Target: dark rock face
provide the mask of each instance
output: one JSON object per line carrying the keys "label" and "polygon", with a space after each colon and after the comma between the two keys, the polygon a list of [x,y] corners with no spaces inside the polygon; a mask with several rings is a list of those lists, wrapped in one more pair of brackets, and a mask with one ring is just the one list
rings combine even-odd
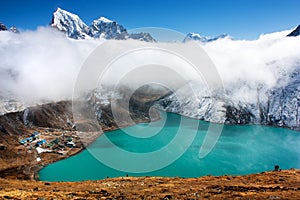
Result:
{"label": "dark rock face", "polygon": [[3,134],[8,134],[5,128],[1,125],[0,126],[0,132],[5,133]]}
{"label": "dark rock face", "polygon": [[230,124],[248,124],[253,122],[255,118],[255,117],[247,108],[243,108],[242,106],[235,107],[231,106],[226,106],[226,118],[225,123]]}
{"label": "dark rock face", "polygon": [[66,122],[72,120],[71,103],[70,101],[60,101],[62,102],[51,103],[40,105],[33,107],[29,107],[23,111],[8,113],[4,115],[0,116],[0,132],[7,134],[13,135],[17,135],[21,133],[26,132],[27,129],[35,126],[36,127],[59,128],[59,129],[72,130],[72,126]]}
{"label": "dark rock face", "polygon": [[0,21],[0,31],[7,31],[7,27],[2,23]]}
{"label": "dark rock face", "polygon": [[72,129],[70,125],[67,122],[72,119],[71,102],[69,101],[61,101],[61,102],[45,104],[39,106],[27,108],[22,112],[23,114],[23,124],[26,126],[31,126],[44,127],[53,128]]}
{"label": "dark rock face", "polygon": [[287,37],[295,37],[300,35],[300,24],[298,27],[289,34],[288,33]]}

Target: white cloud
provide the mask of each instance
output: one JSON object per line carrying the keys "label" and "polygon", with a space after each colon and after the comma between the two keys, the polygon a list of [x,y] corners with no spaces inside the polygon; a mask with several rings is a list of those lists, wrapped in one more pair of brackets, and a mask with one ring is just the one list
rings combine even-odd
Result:
{"label": "white cloud", "polygon": [[23,101],[52,100],[70,98],[74,82],[81,65],[89,54],[99,43],[99,41],[77,41],[68,39],[61,33],[49,28],[42,27],[35,31],[24,32],[21,34],[15,34],[8,32],[0,31],[0,53],[1,57],[0,62],[0,95],[9,95]]}
{"label": "white cloud", "polygon": [[[92,51],[102,42],[98,40],[88,40],[82,41],[67,39],[64,34],[49,28],[42,27],[35,31],[30,31],[19,34],[15,34],[8,32],[0,31],[0,97],[8,95],[23,101],[52,100],[57,100],[71,97],[75,80],[82,64]],[[277,85],[282,73],[288,73],[293,70],[300,57],[300,37],[285,37],[290,31],[285,31],[276,33],[263,35],[258,39],[253,41],[239,40],[232,40],[228,38],[221,39],[210,43],[200,44],[212,59],[217,68],[220,75],[223,80],[225,88],[232,91],[232,97],[239,100],[250,101],[256,100],[255,96],[258,85],[263,85],[266,89],[271,88]],[[137,41],[125,41],[129,44]],[[280,84],[284,84],[283,80]]]}
{"label": "white cloud", "polygon": [[223,80],[225,88],[232,91],[232,98],[252,102],[256,100],[256,90],[259,85],[262,85],[266,90],[278,86],[283,86],[287,82],[283,80],[279,81],[282,77],[282,73],[290,73],[299,64],[300,58],[300,37],[285,37],[291,31],[283,31],[280,32],[262,35],[256,40],[251,41],[241,40],[232,40],[228,38],[218,40],[210,43],[200,44],[205,50],[211,58],[216,66]]}

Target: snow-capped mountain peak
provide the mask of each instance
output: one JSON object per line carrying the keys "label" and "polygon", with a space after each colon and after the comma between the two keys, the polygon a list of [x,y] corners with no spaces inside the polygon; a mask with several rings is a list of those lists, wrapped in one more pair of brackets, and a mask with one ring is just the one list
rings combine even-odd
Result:
{"label": "snow-capped mountain peak", "polygon": [[82,21],[78,15],[69,12],[60,8],[56,8],[58,9],[53,13],[52,23],[51,21],[51,26],[61,31],[65,32],[66,36],[70,38],[77,39],[115,39],[120,40],[131,39],[149,42],[155,42],[155,38],[154,40],[149,33],[139,33],[129,34],[125,28],[121,25],[114,21],[102,16],[92,22],[90,26],[88,26]]}
{"label": "snow-capped mountain peak", "polygon": [[20,31],[14,26],[13,26],[8,30],[14,33],[20,33]]}
{"label": "snow-capped mountain peak", "polygon": [[228,35],[224,33],[216,37],[211,37],[201,36],[200,34],[191,32],[187,34],[183,41],[183,42],[194,41],[199,41],[204,43],[209,42],[215,41],[219,39],[226,38],[224,37],[229,37]]}
{"label": "snow-capped mountain peak", "polygon": [[[188,36],[192,38],[202,38],[204,37],[200,35],[200,34],[192,32],[191,32],[187,34],[189,35]],[[206,38],[205,36],[204,38]]]}
{"label": "snow-capped mountain peak", "polygon": [[54,15],[60,15],[69,17],[75,19],[80,20],[79,16],[77,15],[62,9],[58,7],[54,13]]}
{"label": "snow-capped mountain peak", "polygon": [[89,29],[89,27],[80,19],[78,15],[71,13],[60,8],[57,8],[57,9],[53,14],[51,25],[52,27],[56,28],[61,31],[65,32],[68,37],[76,39],[85,39],[89,38],[88,34],[87,33]]}
{"label": "snow-capped mountain peak", "polygon": [[201,34],[191,32],[189,33],[188,33],[183,41],[184,42],[186,42],[192,40],[198,41],[205,42],[209,39],[210,39],[210,38],[203,36],[199,35]]}
{"label": "snow-capped mountain peak", "polygon": [[121,25],[120,25],[116,22],[108,19],[104,17],[100,17],[99,19],[93,21],[90,27],[90,30],[88,34],[93,38],[115,39],[127,39],[128,35],[129,35],[126,29]]}
{"label": "snow-capped mountain peak", "polygon": [[98,19],[93,21],[101,21],[105,23],[112,23],[113,21],[105,17],[102,16]]}

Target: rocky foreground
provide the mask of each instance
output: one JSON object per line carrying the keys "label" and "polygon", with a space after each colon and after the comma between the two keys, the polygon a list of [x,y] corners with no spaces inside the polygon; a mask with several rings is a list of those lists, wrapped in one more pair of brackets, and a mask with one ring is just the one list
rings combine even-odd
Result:
{"label": "rocky foreground", "polygon": [[97,181],[71,182],[47,182],[0,179],[0,199],[300,199],[300,170],[292,169],[288,170],[269,172],[261,172],[263,173],[244,176],[218,176],[220,177],[209,176],[198,178],[173,178],[151,177],[133,177],[111,178]]}

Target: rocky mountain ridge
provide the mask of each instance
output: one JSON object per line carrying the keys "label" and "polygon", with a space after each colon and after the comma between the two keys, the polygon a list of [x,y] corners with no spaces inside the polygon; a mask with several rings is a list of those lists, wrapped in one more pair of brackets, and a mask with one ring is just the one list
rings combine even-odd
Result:
{"label": "rocky mountain ridge", "polygon": [[[187,34],[184,39],[183,42],[194,41],[198,41],[203,43],[212,42],[220,39],[227,38],[231,38],[231,36],[225,33],[218,35],[220,36],[213,37],[203,36],[198,33],[191,32]],[[300,35],[300,25],[298,25],[294,30],[287,35],[287,37],[295,37]]]}
{"label": "rocky mountain ridge", "polygon": [[293,31],[286,36],[290,37],[295,37],[300,35],[300,25],[298,26],[297,26],[295,30],[294,29]]}
{"label": "rocky mountain ridge", "polygon": [[8,29],[5,25],[6,24],[4,24],[0,22],[0,31],[9,31],[15,33],[20,33],[20,31],[14,26],[12,26],[12,27]]}
{"label": "rocky mountain ridge", "polygon": [[72,13],[67,11],[60,8],[58,8],[53,14],[51,23],[51,27],[55,28],[65,33],[67,37],[75,39],[111,39],[122,40],[131,39],[143,41],[148,42],[157,42],[149,33],[135,33],[131,34],[121,25],[116,22],[106,18],[102,16],[92,22],[90,26],[86,25],[80,18],[78,15]]}
{"label": "rocky mountain ridge", "polygon": [[[254,102],[245,102],[241,100],[233,100],[232,95],[234,86],[226,90],[224,95],[219,95],[219,91],[213,91],[213,96],[204,90],[195,83],[191,83],[190,86],[181,88],[187,94],[186,97],[178,101],[177,97],[173,94],[157,102],[156,107],[169,112],[177,113],[182,115],[215,123],[236,124],[258,124],[289,128],[300,131],[300,66],[299,60],[293,71],[287,74],[285,72],[280,75],[281,76],[278,81],[278,85],[282,85],[279,83],[287,81],[286,85],[266,89],[263,85],[258,85],[255,97],[256,101]],[[225,35],[221,35],[221,37],[212,38],[204,37],[194,33],[189,33],[183,42],[192,41],[199,41],[203,43],[210,42],[229,36]],[[296,37],[300,35],[300,24],[296,29],[286,36],[288,37]],[[244,83],[240,82],[236,84],[242,87]],[[190,94],[192,91],[196,91],[196,95]]]}
{"label": "rocky mountain ridge", "polygon": [[[176,98],[175,93],[157,102],[156,107],[169,112],[177,113],[182,115],[207,121],[217,123],[222,123],[235,125],[252,124],[258,124],[289,128],[300,131],[300,65],[294,72],[289,75],[289,81],[287,85],[280,87],[275,87],[271,89],[257,88],[256,100],[254,103],[232,100],[231,95],[231,91],[225,91],[225,94],[220,96],[217,91],[212,95],[208,95],[208,92],[200,88],[198,88],[196,84],[191,84],[190,87],[182,88],[188,95],[180,101]],[[194,97],[191,91],[196,91],[196,96]]]}
{"label": "rocky mountain ridge", "polygon": [[214,37],[201,36],[201,35],[197,33],[193,33],[191,32],[187,34],[184,39],[183,42],[194,41],[199,41],[204,43],[209,42],[215,41],[221,39],[228,37],[230,38],[230,36],[224,33],[218,36]]}

